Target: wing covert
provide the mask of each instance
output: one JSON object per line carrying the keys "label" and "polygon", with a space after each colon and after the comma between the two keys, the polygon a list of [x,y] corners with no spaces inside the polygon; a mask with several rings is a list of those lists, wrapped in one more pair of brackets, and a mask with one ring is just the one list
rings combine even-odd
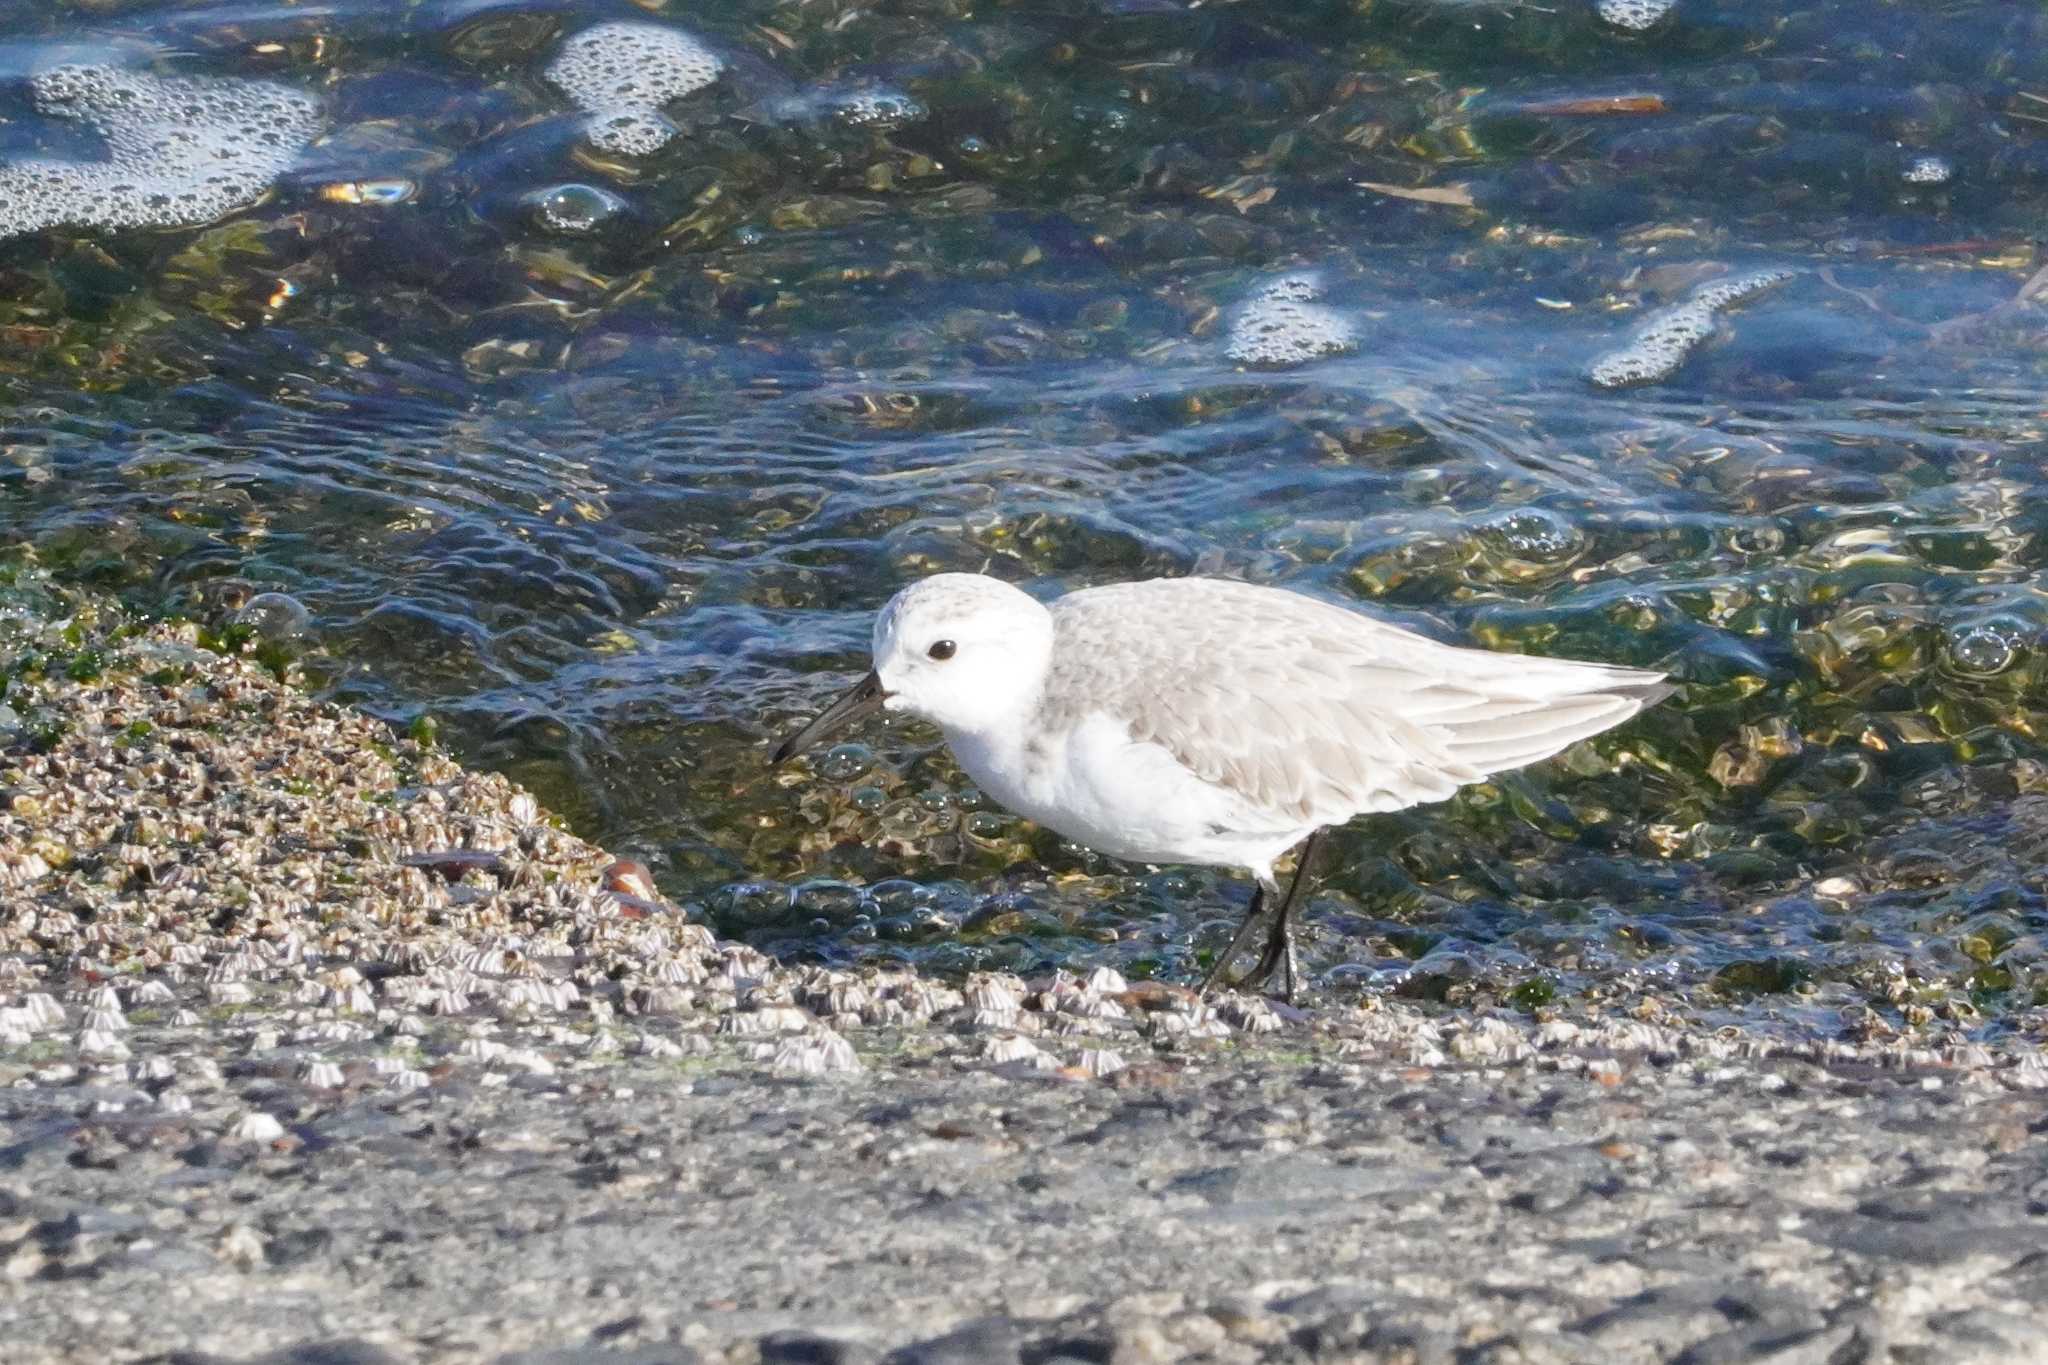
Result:
{"label": "wing covert", "polygon": [[1669,691],[1660,673],[1453,647],[1301,594],[1225,580],[1195,578],[1121,584],[1071,593],[1054,602],[1055,646],[1043,721],[1057,727],[1098,708],[1126,724],[1134,740],[1159,743],[1200,778],[1227,787],[1277,817],[1317,825],[1444,799],[1467,782],[1534,762],[1621,722]]}

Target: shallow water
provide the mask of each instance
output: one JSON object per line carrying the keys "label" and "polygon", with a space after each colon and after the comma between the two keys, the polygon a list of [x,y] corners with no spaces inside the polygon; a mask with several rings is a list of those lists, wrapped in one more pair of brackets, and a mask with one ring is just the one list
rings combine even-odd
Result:
{"label": "shallow water", "polygon": [[[1119,868],[983,807],[923,730],[884,727],[800,773],[767,774],[766,744],[859,666],[869,613],[910,577],[983,566],[1046,592],[1153,573],[1223,572],[1346,598],[1452,640],[1667,668],[1688,685],[1654,714],[1564,760],[1344,834],[1311,917],[1314,974],[1329,988],[1536,1000],[1639,974],[1816,1022],[1862,1006],[1996,1020],[2048,993],[2026,794],[2043,784],[2044,316],[2028,293],[2048,188],[2048,15],[2025,5],[1681,4],[1642,34],[1601,23],[1592,6],[1449,3],[1186,7],[1164,0],[1031,4],[464,4],[58,4],[0,14],[0,158],[98,158],[100,136],[37,100],[35,74],[58,62],[115,62],[168,77],[275,82],[317,98],[321,130],[262,201],[193,227],[37,227],[0,242],[0,516],[43,565],[146,606],[224,617],[257,592],[286,591],[310,610],[307,667],[332,694],[407,723],[428,714],[462,756],[503,770],[726,929],[786,953],[907,955],[942,966],[1099,961],[1182,975],[1218,946],[1248,889],[1231,875]],[[609,19],[679,27],[719,60],[712,82],[660,107],[661,146],[620,153],[549,72],[565,39]],[[1247,345],[1248,310],[1279,289],[1317,310],[1275,351]],[[1675,330],[1659,313],[1759,270],[1788,277]],[[1647,335],[1664,347],[1640,370],[1594,367]]]}

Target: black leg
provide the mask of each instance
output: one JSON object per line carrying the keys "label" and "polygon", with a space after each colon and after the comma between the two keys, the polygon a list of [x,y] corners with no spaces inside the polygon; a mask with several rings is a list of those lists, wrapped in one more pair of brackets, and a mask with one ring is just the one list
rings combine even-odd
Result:
{"label": "black leg", "polygon": [[1324,831],[1318,828],[1305,839],[1297,853],[1297,866],[1272,922],[1265,947],[1258,963],[1238,984],[1239,988],[1252,988],[1264,985],[1278,971],[1281,977],[1280,998],[1292,1004],[1296,987],[1296,965],[1290,931],[1290,915],[1309,872]]}
{"label": "black leg", "polygon": [[1211,969],[1198,988],[1198,999],[1206,994],[1224,980],[1227,970],[1234,959],[1249,945],[1264,905],[1265,889],[1263,885],[1256,888],[1239,929],[1227,949],[1216,958]]}

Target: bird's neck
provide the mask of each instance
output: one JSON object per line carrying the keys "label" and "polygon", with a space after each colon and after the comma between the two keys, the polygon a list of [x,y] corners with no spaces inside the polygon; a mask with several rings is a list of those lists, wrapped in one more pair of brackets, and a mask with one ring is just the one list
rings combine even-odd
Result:
{"label": "bird's neck", "polygon": [[959,765],[984,793],[1014,809],[1026,795],[1016,788],[1029,781],[1029,775],[1042,768],[1047,735],[1041,723],[1039,698],[1035,695],[1024,704],[999,717],[989,717],[974,725],[942,726],[949,747]]}

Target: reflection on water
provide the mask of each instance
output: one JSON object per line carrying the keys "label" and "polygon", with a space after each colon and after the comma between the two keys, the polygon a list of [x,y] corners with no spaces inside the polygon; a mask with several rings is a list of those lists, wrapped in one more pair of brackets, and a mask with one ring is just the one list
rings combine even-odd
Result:
{"label": "reflection on water", "polygon": [[[2027,800],[2043,783],[2043,318],[2028,284],[2048,185],[2048,16],[2031,6],[1679,5],[1640,28],[1586,5],[1060,3],[1022,7],[705,4],[673,19],[625,4],[52,5],[0,19],[0,158],[90,161],[109,153],[37,101],[36,73],[55,63],[291,89],[318,103],[321,132],[260,205],[180,231],[38,229],[0,243],[0,496],[13,536],[66,576],[212,614],[282,591],[311,609],[312,667],[334,694],[404,721],[430,711],[464,756],[513,772],[595,839],[651,863],[669,891],[779,950],[1029,965],[1079,956],[1180,973],[1218,942],[1247,888],[1215,873],[1116,867],[984,806],[924,732],[881,729],[802,775],[765,773],[763,744],[860,661],[869,612],[910,576],[982,568],[1050,590],[1156,573],[1223,572],[1353,599],[1449,639],[1669,668],[1688,685],[1674,703],[1567,759],[1347,833],[1314,917],[1313,961],[1329,984],[1449,995],[1543,981],[1570,991],[1645,972],[1742,996],[1799,986],[1814,1005],[2007,1013],[2048,992]],[[1610,391],[1588,375],[1645,334],[1676,341]],[[592,29],[618,22],[642,36],[592,62]]]}

